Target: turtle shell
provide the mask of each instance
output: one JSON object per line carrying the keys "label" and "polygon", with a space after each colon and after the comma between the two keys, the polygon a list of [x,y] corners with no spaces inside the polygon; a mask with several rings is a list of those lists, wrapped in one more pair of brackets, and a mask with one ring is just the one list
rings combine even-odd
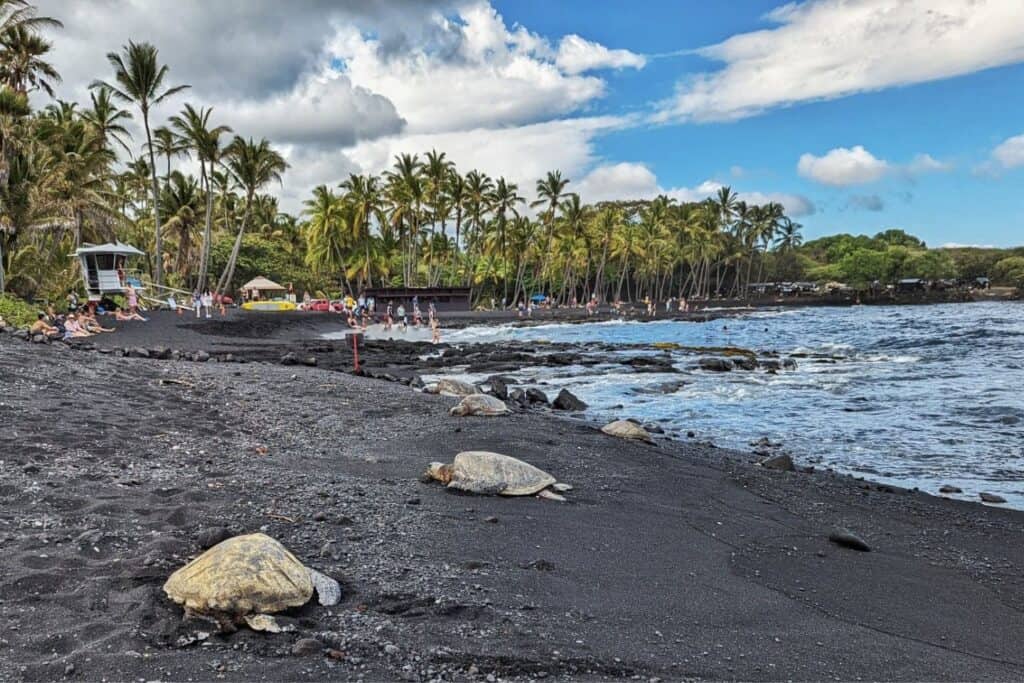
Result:
{"label": "turtle shell", "polygon": [[170,599],[194,611],[202,613],[224,613],[237,616],[255,613],[271,613],[307,603],[313,595],[313,586],[308,569],[276,540],[260,533],[232,537],[211,548],[194,560],[172,574],[164,585],[164,590]]}
{"label": "turtle shell", "polygon": [[510,413],[508,406],[504,402],[497,398],[486,394],[473,394],[464,398],[454,407],[450,410],[450,414],[454,416],[498,416]]}
{"label": "turtle shell", "polygon": [[628,420],[618,420],[608,424],[601,428],[601,431],[606,434],[622,438],[652,442],[653,440],[649,432],[641,426]]}
{"label": "turtle shell", "polygon": [[451,467],[451,481],[447,486],[475,492],[491,492],[507,496],[532,495],[556,483],[556,479],[549,474],[532,465],[512,457],[496,453],[483,451],[466,451],[456,455]]}
{"label": "turtle shell", "polygon": [[448,377],[443,377],[437,383],[437,392],[442,395],[463,397],[478,393],[474,386],[466,382],[456,379]]}

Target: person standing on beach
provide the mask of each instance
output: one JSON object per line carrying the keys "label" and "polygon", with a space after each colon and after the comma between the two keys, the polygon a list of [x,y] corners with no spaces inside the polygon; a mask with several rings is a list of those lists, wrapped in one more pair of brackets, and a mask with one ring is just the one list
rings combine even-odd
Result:
{"label": "person standing on beach", "polygon": [[403,304],[400,303],[397,309],[397,313],[399,321],[400,321],[401,331],[404,332],[407,330],[407,325],[406,310]]}
{"label": "person standing on beach", "polygon": [[208,319],[212,318],[212,313],[211,311],[213,303],[213,299],[212,294],[210,290],[206,290],[203,294],[201,299],[201,303],[205,310],[205,317]]}
{"label": "person standing on beach", "polygon": [[130,314],[137,315],[138,313],[138,297],[135,288],[129,283],[126,287],[126,296],[128,309]]}
{"label": "person standing on beach", "polygon": [[440,343],[441,339],[440,334],[439,320],[436,316],[432,316],[430,320],[430,325],[432,333],[432,343],[436,345]]}
{"label": "person standing on beach", "polygon": [[196,318],[201,318],[201,298],[200,294],[198,290],[194,290],[192,294],[192,307],[195,313]]}
{"label": "person standing on beach", "polygon": [[73,290],[67,295],[68,307],[68,312],[73,312],[77,309],[79,305],[79,301],[77,293]]}

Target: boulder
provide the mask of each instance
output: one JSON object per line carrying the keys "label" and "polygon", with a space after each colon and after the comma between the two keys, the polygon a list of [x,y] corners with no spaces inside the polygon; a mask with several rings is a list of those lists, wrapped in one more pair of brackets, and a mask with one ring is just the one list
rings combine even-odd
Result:
{"label": "boulder", "polygon": [[280,357],[280,362],[282,365],[291,366],[297,365],[299,362],[297,355],[293,352],[289,352]]}
{"label": "boulder", "polygon": [[644,429],[641,425],[629,420],[618,420],[610,423],[601,428],[602,433],[621,438],[644,441],[648,443],[652,443],[653,439],[648,431]]}
{"label": "boulder", "polygon": [[552,404],[552,407],[557,410],[576,411],[583,411],[589,406],[571,392],[563,388],[558,394]]}
{"label": "boulder", "polygon": [[545,405],[549,405],[549,401],[547,395],[539,389],[530,387],[526,390],[525,395],[528,402],[532,404],[537,403]]}
{"label": "boulder", "polygon": [[133,358],[150,358],[151,356],[150,352],[147,349],[139,347],[134,347],[129,349],[128,348],[127,356]]}
{"label": "boulder", "polygon": [[699,359],[698,364],[701,369],[716,372],[727,372],[733,370],[733,364],[730,360],[722,358],[713,358],[709,357]]}
{"label": "boulder", "polygon": [[302,359],[302,364],[308,367],[316,367],[318,363],[316,356],[309,356]]}
{"label": "boulder", "polygon": [[463,398],[459,403],[450,410],[450,415],[455,416],[498,416],[508,414],[510,411],[507,405],[502,401],[496,397],[484,394],[473,394]]}
{"label": "boulder", "polygon": [[1007,503],[1006,499],[999,495],[986,492],[982,492],[978,494],[982,501],[987,503],[1000,504]]}
{"label": "boulder", "polygon": [[159,346],[149,350],[150,357],[161,360],[166,360],[170,359],[171,355],[171,350],[166,347]]}
{"label": "boulder", "polygon": [[476,389],[472,384],[453,378],[446,377],[441,379],[437,382],[437,393],[442,395],[462,397],[469,396],[478,393]]}
{"label": "boulder", "polygon": [[760,461],[760,465],[764,468],[782,471],[794,471],[795,467],[791,457],[787,454],[780,454],[772,456]]}
{"label": "boulder", "polygon": [[199,350],[192,354],[192,360],[196,362],[204,363],[210,361],[210,354],[204,350]]}
{"label": "boulder", "polygon": [[754,371],[757,367],[757,362],[753,357],[747,356],[736,356],[731,359],[735,368],[748,371]]}
{"label": "boulder", "polygon": [[488,379],[487,382],[490,386],[490,391],[493,396],[503,401],[508,400],[509,396],[508,387],[508,383],[501,377],[495,376]]}
{"label": "boulder", "polygon": [[962,489],[958,487],[946,484],[948,485],[943,485],[939,488],[939,492],[945,494],[949,494],[962,493]]}

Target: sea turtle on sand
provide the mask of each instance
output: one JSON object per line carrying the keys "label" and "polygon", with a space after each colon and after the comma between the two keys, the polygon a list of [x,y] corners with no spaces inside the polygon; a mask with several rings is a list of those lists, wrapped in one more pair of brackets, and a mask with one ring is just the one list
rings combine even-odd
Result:
{"label": "sea turtle on sand", "polygon": [[464,398],[455,406],[450,411],[450,415],[455,416],[497,416],[509,414],[510,410],[504,402],[497,398],[486,394],[473,394]]}
{"label": "sea turtle on sand", "polygon": [[463,397],[479,393],[473,385],[463,381],[452,378],[444,377],[439,380],[436,385],[437,389],[437,393],[442,395]]}
{"label": "sea turtle on sand", "polygon": [[621,438],[644,441],[648,443],[652,443],[653,439],[649,432],[640,425],[628,420],[618,420],[610,423],[601,428],[602,433]]}
{"label": "sea turtle on sand", "polygon": [[564,497],[553,491],[571,491],[571,486],[558,483],[554,477],[534,466],[510,456],[484,451],[465,451],[457,454],[451,464],[435,462],[430,464],[424,476],[428,480],[435,480],[445,484],[448,488],[483,495],[521,496],[532,495],[564,501]]}
{"label": "sea turtle on sand", "polygon": [[164,591],[173,601],[185,607],[186,615],[203,617],[216,621],[223,632],[234,631],[236,624],[243,622],[255,630],[277,632],[281,629],[269,614],[304,604],[310,600],[315,589],[322,605],[335,605],[340,597],[340,587],[334,579],[306,567],[275,539],[260,533],[232,537],[216,545],[171,575],[164,585]]}

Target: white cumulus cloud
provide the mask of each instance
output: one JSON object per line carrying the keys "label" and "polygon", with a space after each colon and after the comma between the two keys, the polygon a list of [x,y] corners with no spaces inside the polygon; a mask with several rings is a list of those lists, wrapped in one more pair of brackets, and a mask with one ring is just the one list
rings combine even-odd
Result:
{"label": "white cumulus cloud", "polygon": [[[682,202],[699,202],[716,194],[723,184],[712,180],[706,180],[693,187],[663,187],[653,172],[644,164],[633,162],[599,164],[572,187],[586,203],[620,199],[651,199],[659,195],[664,195]],[[771,202],[780,203],[791,217],[805,216],[815,213],[815,207],[809,199],[800,195],[779,192],[737,191],[739,199],[750,204],[762,205]]]}
{"label": "white cumulus cloud", "polygon": [[784,4],[765,16],[776,27],[740,34],[698,51],[705,57],[723,64],[722,68],[681,80],[674,96],[663,103],[656,120],[729,120],[753,115],[771,108],[947,78],[1024,61],[1024,16],[1019,0],[812,0]]}
{"label": "white cumulus cloud", "polygon": [[616,69],[627,68],[642,69],[646,63],[646,57],[624,49],[610,49],[598,43],[587,40],[575,34],[570,34],[561,39],[556,59],[557,66],[568,74],[575,74],[598,69],[611,68]]}
{"label": "white cumulus cloud", "polygon": [[1004,169],[1009,169],[1018,167],[1024,165],[1024,134],[1008,138],[993,149],[991,154],[992,160]]}
{"label": "white cumulus cloud", "polygon": [[878,180],[890,170],[889,162],[877,158],[862,146],[858,145],[851,148],[840,147],[831,150],[823,156],[819,157],[809,153],[803,154],[798,161],[797,170],[801,176],[826,185],[841,186],[870,183]]}

